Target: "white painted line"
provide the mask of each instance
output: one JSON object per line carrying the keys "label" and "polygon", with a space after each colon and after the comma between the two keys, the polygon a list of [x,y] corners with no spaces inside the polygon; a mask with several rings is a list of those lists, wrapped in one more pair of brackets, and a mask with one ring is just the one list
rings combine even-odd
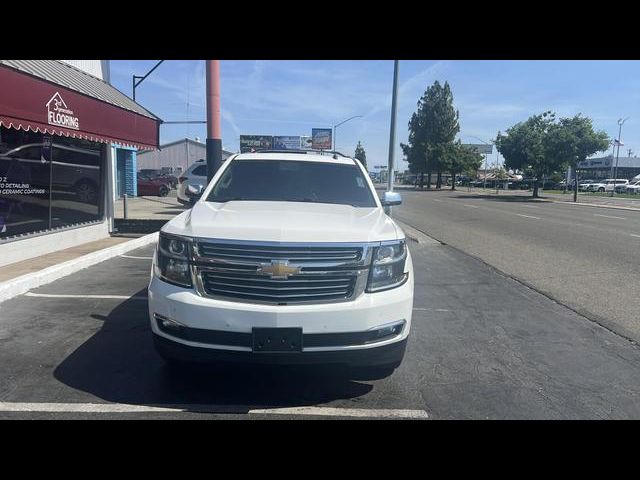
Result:
{"label": "white painted line", "polygon": [[443,200],[437,199],[433,198],[435,199],[431,199],[436,202],[441,202],[442,204]]}
{"label": "white painted line", "polygon": [[634,234],[629,234],[633,237],[640,238],[640,235]]}
{"label": "white painted line", "polygon": [[597,214],[592,214],[595,216],[608,218],[617,219],[626,220],[626,218],[624,217],[613,216],[609,215]]}
{"label": "white painted line", "polygon": [[57,413],[127,413],[150,412],[179,412],[185,410],[181,408],[154,407],[143,405],[116,404],[108,403],[104,404],[96,403],[33,403],[11,402],[0,402],[0,412],[34,412]]}
{"label": "white painted line", "polygon": [[540,208],[539,206],[529,205],[524,204],[521,206],[525,207],[530,208]]}
{"label": "white painted line", "polygon": [[539,221],[540,217],[537,217],[528,215],[520,214],[516,214],[516,215],[527,218],[538,219]]}
{"label": "white painted line", "polygon": [[52,266],[39,271],[20,276],[0,283],[0,302],[25,293],[40,286],[51,282],[106,260],[128,252],[135,249],[157,242],[158,232],[131,240],[100,250],[93,252],[75,259]]}
{"label": "white painted line", "polygon": [[299,415],[318,416],[351,417],[388,418],[421,419],[425,419],[429,418],[427,412],[423,410],[385,409],[363,409],[341,408],[319,407],[290,407],[288,408],[279,408],[250,410],[249,414]]}
{"label": "white painted line", "polygon": [[152,257],[135,256],[125,255],[120,255],[119,257],[132,259],[151,260],[154,258]]}
{"label": "white painted line", "polygon": [[382,409],[362,409],[315,407],[297,407],[248,410],[246,406],[232,406],[200,405],[194,404],[158,406],[138,405],[111,403],[46,403],[0,402],[0,412],[70,413],[111,413],[184,412],[223,413],[235,413],[248,411],[249,414],[257,415],[264,414],[287,415],[325,416],[340,417],[358,417],[400,419],[428,419],[428,413],[422,410]]}
{"label": "white painted line", "polygon": [[444,312],[448,312],[451,310],[439,308],[433,309],[435,308],[426,308],[416,307],[412,309],[415,311],[431,311]]}
{"label": "white painted line", "polygon": [[147,300],[147,296],[138,296],[116,295],[90,295],[58,294],[49,294],[28,292],[23,295],[30,297],[51,298],[65,298],[88,299],[105,299],[128,300],[130,299],[135,300]]}
{"label": "white painted line", "polygon": [[472,205],[464,204],[463,205],[463,206],[471,208],[478,208],[480,207]]}

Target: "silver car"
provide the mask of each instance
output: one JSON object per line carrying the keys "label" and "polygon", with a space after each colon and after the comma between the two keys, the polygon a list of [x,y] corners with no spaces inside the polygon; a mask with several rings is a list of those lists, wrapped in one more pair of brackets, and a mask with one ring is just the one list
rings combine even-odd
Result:
{"label": "silver car", "polygon": [[189,185],[195,186],[200,185],[206,188],[207,182],[207,166],[205,160],[201,159],[193,163],[178,179],[177,196],[177,201],[184,205],[191,205],[193,197],[189,196],[189,191],[188,189]]}

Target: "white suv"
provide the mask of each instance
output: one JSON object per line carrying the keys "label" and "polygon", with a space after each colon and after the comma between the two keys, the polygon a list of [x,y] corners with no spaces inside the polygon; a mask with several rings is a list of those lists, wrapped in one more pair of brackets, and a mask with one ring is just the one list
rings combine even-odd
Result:
{"label": "white suv", "polygon": [[402,362],[411,325],[414,285],[412,261],[402,229],[385,213],[384,206],[401,204],[396,192],[386,192],[381,203],[365,169],[358,160],[333,154],[261,152],[235,155],[223,164],[192,209],[175,217],[162,228],[154,257],[149,292],[149,314],[157,351],[170,363],[197,361],[232,361],[266,363],[333,363],[370,368],[386,377]]}
{"label": "white suv", "polygon": [[613,191],[616,186],[625,185],[630,182],[626,179],[606,179],[601,182],[597,182],[589,185],[586,190],[592,192],[609,192]]}

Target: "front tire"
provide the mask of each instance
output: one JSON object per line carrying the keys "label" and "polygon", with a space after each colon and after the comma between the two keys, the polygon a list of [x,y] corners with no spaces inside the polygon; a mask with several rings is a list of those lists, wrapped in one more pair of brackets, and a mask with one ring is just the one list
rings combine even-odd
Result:
{"label": "front tire", "polygon": [[166,197],[169,193],[169,189],[165,186],[161,186],[163,187],[160,187],[158,194],[161,197]]}

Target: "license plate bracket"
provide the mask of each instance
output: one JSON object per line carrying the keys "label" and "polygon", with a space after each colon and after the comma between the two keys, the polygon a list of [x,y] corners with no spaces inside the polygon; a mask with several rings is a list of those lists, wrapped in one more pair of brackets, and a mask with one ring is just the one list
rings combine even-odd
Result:
{"label": "license plate bracket", "polygon": [[298,353],[302,352],[303,344],[303,339],[302,328],[293,328],[289,327],[277,328],[272,328],[254,327],[252,330],[252,350],[256,353]]}

